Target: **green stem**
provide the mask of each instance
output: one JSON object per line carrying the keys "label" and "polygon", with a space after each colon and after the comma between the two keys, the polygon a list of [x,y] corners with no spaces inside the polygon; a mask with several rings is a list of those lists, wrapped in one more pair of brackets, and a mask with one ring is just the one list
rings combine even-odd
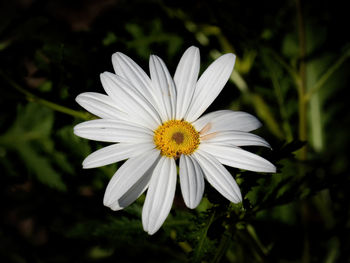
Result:
{"label": "green stem", "polygon": [[252,224],[247,224],[246,229],[252,239],[255,243],[257,247],[258,249],[259,247],[260,254],[264,255],[265,256],[267,255],[269,251],[263,244],[260,240]]}
{"label": "green stem", "polygon": [[27,99],[30,101],[31,101],[35,102],[52,109],[59,112],[64,113],[71,116],[82,119],[87,120],[91,120],[92,118],[92,116],[90,114],[73,110],[71,109],[52,102],[46,100],[35,96]]}
{"label": "green stem", "polygon": [[349,56],[349,50],[347,50],[331,67],[327,70],[325,74],[322,75],[322,76],[315,84],[306,95],[305,98],[306,102],[307,102],[311,99],[312,95],[318,91],[319,89],[323,87],[323,86],[331,76],[332,74],[336,72],[336,71],[346,60]]}
{"label": "green stem", "polygon": [[[307,102],[305,98],[306,96],[306,60],[305,62],[306,54],[306,37],[304,20],[301,3],[301,0],[296,0],[296,6],[298,29],[299,42],[300,56],[300,69],[299,67],[300,82],[297,83],[299,99],[299,138],[302,142],[307,140]],[[310,245],[309,236],[307,231],[308,217],[306,208],[308,204],[304,201],[301,206],[301,218],[304,224],[305,229],[303,251],[301,259],[301,263],[310,263]],[[307,160],[307,149],[305,146],[300,150],[299,156],[301,160]],[[299,174],[300,178],[305,176],[305,171],[303,166],[300,166]]]}
{"label": "green stem", "polygon": [[226,230],[222,236],[217,250],[211,262],[212,263],[217,263],[221,262],[222,257],[224,256],[230,244],[231,239],[231,235],[229,231],[230,230]]}
{"label": "green stem", "polygon": [[213,222],[215,218],[215,214],[216,214],[215,210],[213,210],[212,213],[209,218],[200,238],[197,248],[194,255],[194,262],[200,262],[201,258],[203,255],[202,251],[206,240],[207,238],[207,233],[209,229],[209,228]]}
{"label": "green stem", "polygon": [[31,102],[35,102],[59,112],[78,118],[86,120],[89,120],[95,118],[91,114],[73,110],[64,106],[57,104],[41,98],[33,94],[20,86],[15,82],[7,76],[0,70],[0,76],[11,86],[18,91],[24,95],[25,95],[26,99]]}
{"label": "green stem", "polygon": [[[299,40],[300,64],[299,73],[300,79],[296,82],[298,90],[299,108],[299,138],[302,142],[307,140],[307,119],[306,117],[307,113],[307,105],[305,100],[306,86],[306,64],[305,60],[306,56],[306,46],[305,27],[304,22],[301,5],[301,0],[296,0],[297,15],[298,33]],[[306,160],[307,154],[307,148],[303,147],[300,151],[300,160]]]}
{"label": "green stem", "polygon": [[256,240],[251,234],[248,229],[246,227],[244,231],[237,231],[236,235],[238,235],[238,237],[243,246],[249,247],[249,251],[250,255],[249,256],[250,258],[254,258],[253,262],[264,262],[265,255],[257,243]]}

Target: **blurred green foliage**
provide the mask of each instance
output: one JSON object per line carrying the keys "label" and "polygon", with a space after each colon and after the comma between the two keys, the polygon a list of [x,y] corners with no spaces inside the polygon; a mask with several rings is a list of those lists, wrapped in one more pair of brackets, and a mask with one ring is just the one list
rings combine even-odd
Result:
{"label": "blurred green foliage", "polygon": [[[1,192],[0,262],[139,262],[141,257],[143,262],[344,262],[350,261],[349,159],[348,154],[350,121],[347,95],[350,46],[347,32],[348,10],[342,1],[303,1],[299,0],[277,1],[196,1],[123,1],[111,0],[65,1],[17,0],[0,3],[0,182]],[[273,150],[248,148],[275,163],[279,171],[275,174],[255,173],[228,168],[241,187],[244,199],[242,204],[232,205],[207,184],[203,201],[196,210],[186,209],[178,186],[172,211],[160,231],[150,237],[142,230],[141,215],[144,195],[124,211],[112,212],[102,204],[104,188],[120,164],[84,171],[80,166],[84,157],[105,144],[80,139],[71,132],[75,124],[94,117],[82,111],[74,100],[79,93],[88,91],[103,92],[99,79],[100,72],[112,71],[111,56],[116,50],[126,53],[144,68],[148,67],[148,57],[152,53],[162,56],[172,74],[183,52],[192,44],[201,49],[201,71],[222,53],[232,52],[237,55],[237,62],[229,83],[208,111],[224,108],[247,111],[259,117],[265,126],[257,131],[271,143]]]}

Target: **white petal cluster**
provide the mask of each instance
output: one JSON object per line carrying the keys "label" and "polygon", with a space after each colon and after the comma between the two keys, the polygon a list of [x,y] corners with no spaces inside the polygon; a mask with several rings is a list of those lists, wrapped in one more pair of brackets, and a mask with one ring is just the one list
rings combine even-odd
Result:
{"label": "white petal cluster", "polygon": [[92,140],[115,143],[89,155],[83,162],[83,168],[94,168],[125,160],[127,160],[117,171],[108,184],[104,198],[104,204],[114,210],[120,210],[131,204],[143,193],[148,190],[142,213],[142,221],[144,230],[153,235],[161,226],[170,212],[175,193],[177,174],[176,159],[163,156],[154,143],[154,131],[164,123],[170,120],[183,120],[193,125],[200,135],[200,144],[194,152],[188,155],[182,154],[179,158],[179,175],[181,190],[185,204],[190,208],[198,207],[204,193],[205,179],[218,191],[231,202],[238,203],[242,201],[241,192],[235,180],[223,165],[259,172],[276,172],[275,166],[265,159],[240,148],[240,146],[271,146],[262,138],[249,132],[260,127],[261,123],[253,116],[244,112],[226,110],[216,111],[200,117],[219,94],[230,77],[235,61],[234,54],[225,54],[212,63],[199,78],[200,56],[198,48],[190,46],[183,55],[172,78],[162,59],[152,54],[149,61],[150,77],[129,57],[119,52],[113,54],[112,59],[115,74],[107,72],[101,74],[101,81],[107,95],[91,92],[82,93],[75,99],[79,104],[93,114],[101,118],[76,125],[73,132],[78,136]]}

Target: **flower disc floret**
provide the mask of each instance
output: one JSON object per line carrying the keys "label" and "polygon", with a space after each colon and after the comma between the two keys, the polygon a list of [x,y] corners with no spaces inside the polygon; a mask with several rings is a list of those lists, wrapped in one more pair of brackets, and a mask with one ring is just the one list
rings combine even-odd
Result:
{"label": "flower disc floret", "polygon": [[200,142],[199,134],[192,125],[188,122],[180,120],[171,120],[166,122],[157,128],[154,133],[154,141],[156,148],[160,150],[162,155],[168,157],[178,158],[182,154],[188,155],[193,153],[198,147]]}

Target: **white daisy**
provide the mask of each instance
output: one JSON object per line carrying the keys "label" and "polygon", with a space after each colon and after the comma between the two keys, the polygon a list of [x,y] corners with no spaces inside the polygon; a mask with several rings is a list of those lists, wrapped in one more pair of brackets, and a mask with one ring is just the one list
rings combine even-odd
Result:
{"label": "white daisy", "polygon": [[245,112],[226,110],[216,111],[200,117],[221,91],[228,80],[233,69],[236,57],[232,54],[225,54],[213,62],[198,79],[200,64],[199,48],[191,47],[186,50],[177,67],[174,78],[171,77],[163,61],[155,55],[150,56],[150,77],[131,59],[118,51],[112,57],[115,74],[107,72],[101,74],[101,81],[107,95],[90,92],[80,94],[75,100],[84,108],[101,119],[86,121],[74,127],[74,134],[92,140],[115,143],[90,154],[83,162],[83,168],[99,167],[127,159],[110,180],[104,196],[104,205],[114,210],[120,210],[131,204],[147,189],[147,193],[142,212],[142,221],[144,230],[153,235],[161,226],[170,212],[175,192],[177,177],[176,159],[179,159],[179,174],[181,190],[185,204],[190,208],[196,208],[202,199],[205,184],[204,178],[218,191],[231,202],[238,203],[242,200],[240,189],[232,176],[223,165],[259,172],[275,172],[275,166],[265,159],[240,148],[240,146],[256,145],[269,147],[268,143],[262,138],[249,132],[260,127],[261,123],[253,116]]}

